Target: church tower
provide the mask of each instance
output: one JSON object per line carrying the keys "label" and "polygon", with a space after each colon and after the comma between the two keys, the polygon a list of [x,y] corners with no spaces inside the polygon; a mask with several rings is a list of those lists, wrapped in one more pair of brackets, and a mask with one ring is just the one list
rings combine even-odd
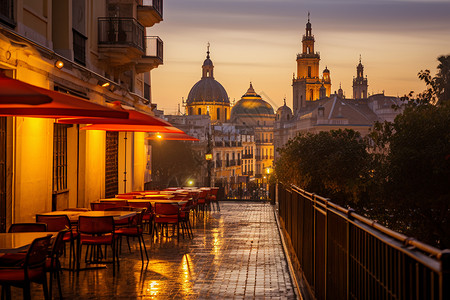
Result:
{"label": "church tower", "polygon": [[320,54],[314,51],[315,38],[312,32],[312,27],[310,21],[310,17],[308,12],[308,21],[306,25],[306,31],[302,39],[302,52],[297,55],[297,77],[294,73],[293,84],[293,104],[294,114],[302,110],[302,108],[306,107],[306,101],[314,101],[319,99],[324,96],[322,90],[322,94],[320,93],[320,89],[323,85],[326,91],[326,96],[329,97],[331,92],[331,88],[330,71],[326,68],[322,74],[323,78],[320,78],[319,68]]}
{"label": "church tower", "polygon": [[367,99],[367,93],[368,87],[367,78],[368,77],[364,78],[363,70],[364,72],[364,67],[361,62],[361,55],[360,57],[359,63],[357,66],[357,75],[356,79],[354,76],[353,81],[353,98],[356,99]]}

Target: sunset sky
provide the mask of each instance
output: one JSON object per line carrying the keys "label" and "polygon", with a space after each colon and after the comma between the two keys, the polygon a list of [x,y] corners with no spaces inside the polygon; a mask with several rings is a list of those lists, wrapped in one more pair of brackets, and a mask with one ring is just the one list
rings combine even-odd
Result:
{"label": "sunset sky", "polygon": [[149,29],[147,34],[160,36],[164,42],[164,64],[152,71],[152,101],[167,113],[175,113],[182,97],[186,99],[191,88],[201,77],[201,67],[206,55],[207,42],[211,44],[211,58],[214,64],[214,76],[225,88],[231,101],[238,101],[248,88],[250,80],[256,91],[276,109],[282,104],[285,96],[288,106],[292,107],[292,77],[296,69],[296,56],[301,50],[301,39],[305,31],[308,10],[311,14],[312,29],[316,39],[315,48],[321,55],[320,72],[327,66],[331,73],[332,87],[333,92],[339,89],[339,82],[348,98],[352,96],[352,81],[361,54],[364,67],[364,74],[368,76],[369,94],[378,93],[384,90],[386,95],[401,96],[411,91],[423,91],[424,85],[416,77],[420,70],[429,69],[435,74],[438,55],[450,55],[450,0],[433,1],[421,0],[165,0],[164,5],[164,21]]}

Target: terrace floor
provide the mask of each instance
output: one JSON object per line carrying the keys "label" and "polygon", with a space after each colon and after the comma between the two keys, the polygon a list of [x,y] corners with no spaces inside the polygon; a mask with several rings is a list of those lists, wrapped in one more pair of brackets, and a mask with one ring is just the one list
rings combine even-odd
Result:
{"label": "terrace floor", "polygon": [[[120,271],[113,277],[111,264],[105,269],[79,271],[78,276],[75,272],[63,271],[62,276],[63,297],[67,299],[273,299],[296,299],[282,247],[272,207],[267,203],[235,202],[221,202],[221,211],[211,213],[194,224],[194,239],[182,239],[177,243],[176,238],[164,239],[151,243],[149,234],[145,236],[150,262],[142,265],[137,242],[132,244],[132,254],[128,250],[124,239],[122,246],[122,253],[120,257]],[[43,299],[42,287],[32,286],[33,299]],[[13,299],[21,298],[21,290],[12,288]],[[53,297],[58,299],[58,291],[54,281],[53,290]]]}

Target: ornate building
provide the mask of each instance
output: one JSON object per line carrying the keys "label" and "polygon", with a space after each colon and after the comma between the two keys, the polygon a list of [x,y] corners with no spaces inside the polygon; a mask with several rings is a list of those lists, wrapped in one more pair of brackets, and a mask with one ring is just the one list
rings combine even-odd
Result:
{"label": "ornate building", "polygon": [[230,102],[226,91],[220,83],[214,79],[214,66],[210,58],[209,44],[208,45],[207,56],[202,66],[202,78],[190,90],[186,103],[187,115],[210,115],[212,123],[223,122],[229,119],[230,113]]}
{"label": "ornate building", "polygon": [[[274,129],[274,146],[275,150],[286,144],[290,138],[294,138],[299,132],[316,132],[343,129],[352,129],[359,132],[364,136],[368,134],[375,121],[392,121],[402,111],[393,109],[392,105],[402,103],[398,97],[391,97],[380,94],[368,95],[367,88],[367,79],[363,73],[364,68],[360,59],[357,69],[357,73],[353,80],[353,99],[346,99],[343,91],[340,85],[338,92],[330,95],[331,84],[328,68],[324,70],[322,79],[318,78],[319,53],[314,53],[314,37],[311,33],[311,25],[308,18],[306,33],[303,37],[303,52],[297,56],[297,67],[298,77],[293,79],[293,114],[285,104],[278,109]],[[279,154],[275,151],[275,160]]]}
{"label": "ornate building", "polygon": [[[255,151],[255,177],[261,178],[266,171],[267,168],[272,168],[273,156],[274,156],[273,137],[273,127],[275,119],[275,115],[272,106],[261,98],[261,96],[256,93],[251,83],[250,82],[250,87],[238,102],[232,107],[230,122],[231,123],[246,129],[252,129],[256,144]],[[244,173],[246,170],[244,166]]]}
{"label": "ornate building", "polygon": [[309,13],[308,15],[308,21],[306,25],[306,32],[302,39],[302,53],[297,54],[297,76],[293,78],[292,87],[293,85],[293,109],[295,113],[303,109],[306,105],[306,101],[314,101],[325,97],[329,97],[331,93],[331,85],[330,72],[327,67],[326,67],[322,73],[322,78],[319,77],[319,67],[320,55],[318,52],[314,52],[315,39],[312,33],[312,27],[309,18]]}
{"label": "ornate building", "polygon": [[[59,1],[37,0],[2,0],[0,7],[0,74],[49,90],[53,95],[59,91],[86,99],[93,103],[106,106],[116,101],[152,116],[151,81],[151,70],[163,64],[163,42],[159,37],[146,35],[153,31],[152,27],[163,20],[163,0],[146,1],[126,0],[103,0],[89,1],[81,0]],[[145,140],[146,132],[113,132],[80,130],[80,126],[59,124],[52,118],[16,116],[0,117],[0,232],[5,230],[11,223],[34,222],[35,214],[72,207],[89,207],[90,202],[127,191],[144,189],[148,174],[147,161],[151,154]],[[83,107],[80,99],[71,99],[71,105]]]}

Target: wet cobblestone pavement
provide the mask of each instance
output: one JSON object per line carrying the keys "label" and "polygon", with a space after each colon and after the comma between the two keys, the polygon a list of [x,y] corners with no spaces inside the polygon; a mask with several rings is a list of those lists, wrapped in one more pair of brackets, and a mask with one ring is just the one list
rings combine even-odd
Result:
{"label": "wet cobblestone pavement", "polygon": [[[75,272],[64,271],[61,278],[64,298],[69,299],[296,299],[283,252],[278,231],[271,206],[265,203],[235,202],[222,202],[220,212],[212,212],[194,224],[194,236],[192,240],[186,238],[177,243],[176,238],[162,239],[151,244],[150,235],[144,235],[150,260],[148,264],[142,264],[137,241],[131,241],[132,253],[128,251],[125,240],[122,246],[122,253],[120,257],[120,271],[113,277],[111,264],[105,269],[79,271],[78,276]],[[33,300],[43,298],[42,287],[32,285]],[[13,299],[20,299],[22,295],[21,290],[13,288]],[[53,288],[53,297],[58,299],[58,291],[55,282]]]}

